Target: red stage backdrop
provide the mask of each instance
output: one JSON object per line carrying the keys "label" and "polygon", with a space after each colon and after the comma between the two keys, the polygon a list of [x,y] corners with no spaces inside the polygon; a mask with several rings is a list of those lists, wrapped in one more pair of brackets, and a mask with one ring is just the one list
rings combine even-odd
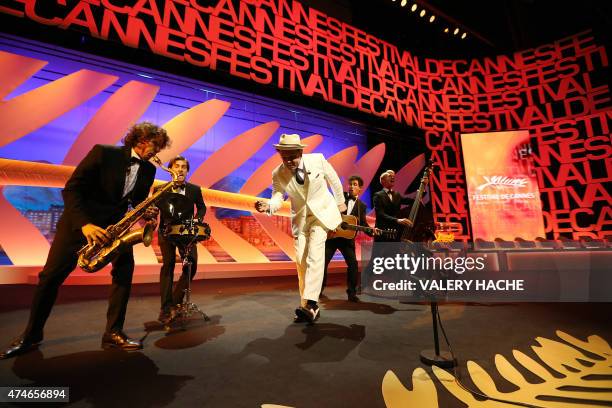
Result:
{"label": "red stage backdrop", "polygon": [[528,131],[513,131],[509,132],[461,134],[461,138],[468,193],[471,224],[473,237],[491,241],[497,238],[513,240],[517,237],[530,240],[544,236],[541,202]]}
{"label": "red stage backdrop", "polygon": [[473,60],[438,60],[418,57],[359,29],[298,2],[289,0],[200,1],[192,0],[139,1],[130,6],[111,0],[65,1],[15,0],[0,3],[0,12],[62,29],[75,29],[97,38],[111,40],[206,69],[226,72],[230,75],[312,97],[426,130],[426,141],[439,168],[432,180],[433,210],[437,221],[457,221],[463,225],[462,239],[470,238],[465,178],[460,158],[459,134],[523,129],[529,131],[542,203],[545,229],[548,239],[560,236],[602,238],[612,234],[612,214],[610,188],[612,161],[611,133],[612,103],[607,51],[588,31],[544,45],[512,54]]}
{"label": "red stage backdrop", "polygon": [[[421,116],[435,118],[420,124],[426,131],[426,141],[440,167],[433,179],[433,198],[435,216],[438,221],[459,221],[467,228],[467,201],[464,170],[459,154],[461,148],[459,135],[463,133],[500,131],[523,129],[529,132],[529,142],[542,203],[544,224],[547,238],[556,239],[562,236],[570,238],[603,238],[612,236],[612,201],[610,193],[612,170],[611,126],[612,118],[609,64],[605,48],[596,42],[590,33],[585,32],[537,48],[518,52],[513,55],[467,61],[429,61],[430,71],[420,73],[422,83],[436,84],[422,92],[427,103],[421,105]],[[467,230],[464,238],[478,235]]]}

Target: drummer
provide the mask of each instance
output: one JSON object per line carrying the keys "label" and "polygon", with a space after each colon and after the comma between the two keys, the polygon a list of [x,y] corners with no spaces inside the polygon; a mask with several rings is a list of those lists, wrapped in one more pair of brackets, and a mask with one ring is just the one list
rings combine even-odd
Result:
{"label": "drummer", "polygon": [[[169,162],[168,167],[178,175],[178,184],[171,190],[161,197],[158,205],[160,212],[159,245],[162,253],[163,263],[160,272],[161,307],[158,319],[161,323],[166,323],[170,320],[173,307],[183,302],[184,292],[188,285],[188,274],[187,267],[183,270],[180,278],[173,287],[173,282],[177,248],[182,259],[185,249],[180,243],[172,242],[164,236],[164,231],[170,227],[195,218],[201,223],[206,212],[206,208],[200,187],[194,184],[186,182],[187,174],[190,168],[188,160],[182,156],[177,156]],[[195,276],[197,269],[197,247],[193,245],[189,254],[192,264],[190,280]],[[194,205],[197,211],[194,218]]]}

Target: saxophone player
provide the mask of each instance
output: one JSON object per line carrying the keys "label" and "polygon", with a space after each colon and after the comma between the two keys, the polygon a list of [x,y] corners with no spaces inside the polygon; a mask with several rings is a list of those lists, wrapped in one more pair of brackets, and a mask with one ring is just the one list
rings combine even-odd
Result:
{"label": "saxophone player", "polygon": [[[0,359],[9,358],[33,349],[43,340],[43,329],[56,299],[59,287],[77,265],[78,250],[86,244],[106,245],[111,238],[104,229],[120,220],[130,205],[134,207],[148,196],[155,174],[155,166],[148,161],[171,142],[164,129],[148,122],[142,122],[133,126],[123,140],[124,146],[95,145],[76,168],[62,191],[64,211],[57,225],[57,234],[51,246],[45,266],[39,275],[39,281],[33,297],[29,320],[23,333],[0,353]],[[130,247],[113,261],[112,279],[105,332],[102,338],[102,349],[115,348],[126,350],[142,349],[142,341],[131,339],[123,332],[123,328],[134,268],[133,251]],[[153,218],[155,211],[151,210],[146,218]]]}

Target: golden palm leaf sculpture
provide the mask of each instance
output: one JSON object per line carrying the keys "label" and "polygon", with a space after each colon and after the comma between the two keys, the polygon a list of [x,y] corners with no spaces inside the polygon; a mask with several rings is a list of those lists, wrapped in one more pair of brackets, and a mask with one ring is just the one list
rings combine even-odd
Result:
{"label": "golden palm leaf sculpture", "polygon": [[[481,392],[495,398],[530,404],[534,406],[555,408],[602,407],[612,402],[612,350],[607,342],[599,336],[593,335],[588,337],[587,341],[583,341],[561,331],[555,333],[566,343],[539,337],[535,341],[540,345],[531,347],[542,362],[537,361],[518,350],[513,350],[513,356],[520,365],[542,379],[539,383],[528,382],[518,369],[501,354],[495,355],[495,364],[501,376],[518,387],[516,391],[500,392],[489,374],[475,362],[468,361],[467,366],[471,379]],[[392,371],[388,371],[383,379],[382,388],[383,397],[388,408],[407,407],[438,408],[438,396],[434,383],[425,370],[418,368],[412,372],[413,389],[408,391]],[[489,408],[510,405],[490,400],[479,400],[458,385],[452,374],[433,366],[433,373],[450,393],[470,408]],[[559,373],[553,376],[551,369]]]}

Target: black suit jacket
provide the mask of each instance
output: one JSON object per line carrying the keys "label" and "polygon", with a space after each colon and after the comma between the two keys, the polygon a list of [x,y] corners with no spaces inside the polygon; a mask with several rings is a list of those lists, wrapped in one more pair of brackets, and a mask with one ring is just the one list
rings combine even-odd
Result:
{"label": "black suit jacket", "polygon": [[131,148],[126,146],[95,145],[82,161],[78,165],[62,191],[64,202],[63,222],[67,222],[70,228],[77,230],[89,223],[105,228],[109,225],[118,222],[126,212],[130,201],[134,207],[148,196],[155,175],[155,166],[148,162],[142,162],[139,167],[135,187],[126,197],[122,197],[127,171],[131,154]]}
{"label": "black suit jacket", "polygon": [[[192,203],[193,202],[196,208],[196,212],[195,217],[202,220],[206,212],[206,208],[200,186],[187,182],[185,184],[185,197],[189,199]],[[162,212],[160,216],[160,225],[164,226],[170,221],[166,219],[163,212]],[[164,200],[163,195],[160,200]],[[162,228],[160,228],[161,233]]]}
{"label": "black suit jacket", "polygon": [[[355,204],[352,209],[350,215],[356,216],[358,220],[358,225],[366,227],[370,227],[366,220],[366,216],[367,208],[366,204],[361,200],[358,197]],[[346,191],[344,194],[345,198],[345,202],[348,210],[349,195]],[[368,233],[368,235],[372,236],[374,234]],[[344,211],[343,214],[347,214]]]}
{"label": "black suit jacket", "polygon": [[399,226],[397,222],[398,216],[400,212],[402,204],[408,205],[412,205],[413,200],[407,197],[404,197],[395,190],[392,195],[393,199],[391,201],[385,190],[380,190],[374,194],[373,199],[374,208],[376,213],[376,220],[375,227],[382,229],[398,229]]}

